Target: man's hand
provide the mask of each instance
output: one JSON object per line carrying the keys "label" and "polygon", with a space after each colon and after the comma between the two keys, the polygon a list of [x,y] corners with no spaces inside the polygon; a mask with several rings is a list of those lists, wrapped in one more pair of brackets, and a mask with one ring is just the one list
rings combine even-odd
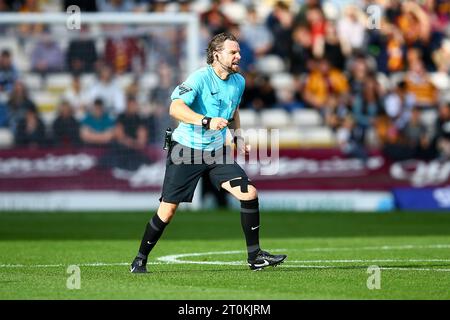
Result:
{"label": "man's hand", "polygon": [[227,127],[229,121],[223,118],[218,117],[216,118],[212,118],[210,122],[210,130],[220,130],[226,127]]}

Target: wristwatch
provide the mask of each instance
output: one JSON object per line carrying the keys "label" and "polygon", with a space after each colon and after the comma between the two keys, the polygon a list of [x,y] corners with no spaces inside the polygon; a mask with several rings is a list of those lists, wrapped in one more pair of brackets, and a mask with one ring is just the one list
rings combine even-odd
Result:
{"label": "wristwatch", "polygon": [[205,116],[202,120],[202,127],[206,129],[207,130],[211,129],[210,128],[211,117],[207,117]]}

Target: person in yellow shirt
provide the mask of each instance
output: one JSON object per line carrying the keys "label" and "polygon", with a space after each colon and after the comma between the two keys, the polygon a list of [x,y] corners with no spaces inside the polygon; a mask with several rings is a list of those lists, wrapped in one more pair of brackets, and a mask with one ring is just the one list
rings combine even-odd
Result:
{"label": "person in yellow shirt", "polygon": [[303,88],[303,99],[307,107],[313,108],[318,110],[323,114],[329,103],[331,98],[337,96],[339,104],[348,104],[349,92],[349,85],[346,76],[339,70],[331,66],[329,61],[323,57],[314,61],[311,73],[306,77]]}

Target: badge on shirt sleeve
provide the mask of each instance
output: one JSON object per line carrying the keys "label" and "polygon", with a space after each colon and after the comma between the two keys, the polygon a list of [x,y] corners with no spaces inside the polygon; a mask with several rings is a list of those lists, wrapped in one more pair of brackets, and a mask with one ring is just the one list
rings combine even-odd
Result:
{"label": "badge on shirt sleeve", "polygon": [[180,85],[179,86],[179,94],[180,96],[188,92],[192,91],[192,88],[191,88],[185,84],[184,83]]}

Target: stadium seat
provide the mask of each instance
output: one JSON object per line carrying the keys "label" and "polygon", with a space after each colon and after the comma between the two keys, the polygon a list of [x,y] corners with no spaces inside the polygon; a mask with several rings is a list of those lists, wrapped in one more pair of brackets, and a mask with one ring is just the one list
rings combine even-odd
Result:
{"label": "stadium seat", "polygon": [[261,111],[261,125],[266,128],[281,128],[290,125],[290,119],[289,115],[285,110],[281,109],[272,109],[270,110],[265,110]]}
{"label": "stadium seat", "polygon": [[46,111],[40,113],[40,116],[46,127],[51,127],[52,124],[57,116],[57,112],[55,111]]}
{"label": "stadium seat", "polygon": [[427,110],[423,110],[421,113],[421,120],[423,124],[429,128],[433,128],[435,126],[436,120],[438,116],[438,112],[437,110],[429,109]]}
{"label": "stadium seat", "polygon": [[273,87],[277,91],[284,89],[293,90],[295,85],[294,78],[292,74],[285,72],[279,72],[281,73],[276,73],[271,75],[270,78],[270,82]]}
{"label": "stadium seat", "polygon": [[36,91],[31,94],[31,96],[33,100],[36,104],[40,112],[52,111],[56,109],[57,105],[59,102],[59,96],[51,93],[47,91]]}
{"label": "stadium seat", "polygon": [[266,55],[268,56],[261,57],[257,60],[256,67],[257,70],[262,73],[267,74],[271,74],[283,72],[285,70],[285,66],[283,60],[279,57],[276,55]]}
{"label": "stadium seat", "polygon": [[450,79],[448,75],[446,73],[442,72],[431,72],[433,73],[429,73],[431,81],[436,88],[441,91],[445,91],[449,89],[450,89]]}
{"label": "stadium seat", "polygon": [[117,76],[117,80],[120,87],[124,90],[133,82],[134,76],[132,73],[126,73],[128,74],[124,74]]}
{"label": "stadium seat", "polygon": [[43,89],[42,87],[43,85],[41,76],[37,74],[33,73],[26,73],[22,75],[21,79],[24,83],[26,87],[29,91],[37,91]]}
{"label": "stadium seat", "polygon": [[377,79],[377,81],[384,91],[388,91],[388,90],[392,89],[392,84],[390,80],[384,73],[380,72],[378,72],[376,77]]}
{"label": "stadium seat", "polygon": [[389,78],[391,84],[391,88],[395,88],[399,82],[400,83],[403,79],[404,81],[405,76],[405,72],[398,72],[391,74]]}
{"label": "stadium seat", "polygon": [[301,146],[302,142],[302,136],[301,131],[296,128],[291,127],[287,128],[281,128],[279,132],[279,139],[280,147],[289,148],[297,148]]}
{"label": "stadium seat", "polygon": [[71,86],[72,78],[72,76],[68,73],[53,73],[55,74],[50,74],[47,76],[46,85],[48,90],[51,91],[56,91],[61,92],[65,90]]}
{"label": "stadium seat", "polygon": [[141,76],[140,83],[143,90],[150,90],[156,87],[158,84],[159,79],[157,74],[148,72]]}
{"label": "stadium seat", "polygon": [[256,111],[255,111],[251,109],[240,109],[239,112],[241,127],[244,128],[255,128],[259,127],[259,116]]}
{"label": "stadium seat", "polygon": [[296,126],[318,126],[322,125],[322,119],[318,111],[311,109],[297,109],[292,112],[292,116],[291,116],[293,124]]}
{"label": "stadium seat", "polygon": [[81,78],[81,83],[83,88],[89,88],[95,84],[96,80],[96,76],[93,74],[83,74]]}
{"label": "stadium seat", "polygon": [[307,146],[311,146],[330,147],[335,146],[336,143],[334,134],[330,128],[325,126],[321,126],[319,127],[315,127],[307,128],[300,130],[301,136],[302,145]]}
{"label": "stadium seat", "polygon": [[30,59],[28,55],[24,51],[19,44],[18,38],[14,37],[10,37],[8,36],[4,37],[2,36],[0,41],[1,43],[1,48],[10,50],[12,57],[12,59],[16,67],[20,70],[29,70],[30,68]]}
{"label": "stadium seat", "polygon": [[14,137],[11,131],[7,128],[0,128],[0,149],[12,147],[14,143]]}
{"label": "stadium seat", "polygon": [[221,7],[221,11],[235,23],[240,24],[244,23],[246,21],[247,15],[247,11],[245,5],[241,2],[240,1],[236,2],[230,1],[231,2],[224,3]]}

